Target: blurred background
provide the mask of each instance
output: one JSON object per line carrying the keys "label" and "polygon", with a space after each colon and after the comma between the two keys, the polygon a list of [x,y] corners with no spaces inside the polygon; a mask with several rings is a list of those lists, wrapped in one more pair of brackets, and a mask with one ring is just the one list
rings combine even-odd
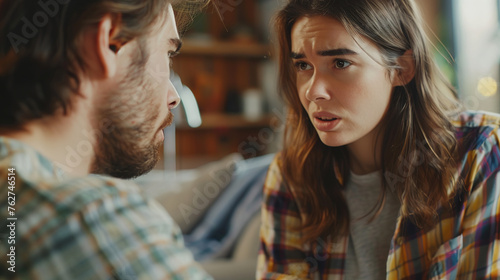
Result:
{"label": "blurred background", "polygon": [[[284,0],[258,0],[254,1],[232,0],[217,0],[202,13],[198,15],[190,29],[183,37],[184,44],[180,55],[174,59],[173,68],[180,78],[178,82],[183,105],[175,112],[177,121],[174,129],[169,130],[169,142],[176,141],[175,148],[165,152],[170,161],[161,161],[157,169],[192,169],[235,152],[247,158],[278,151],[280,143],[281,127],[286,114],[277,95],[276,85],[277,67],[273,49],[275,42],[270,21],[275,12],[283,5]],[[428,36],[433,43],[435,56],[442,70],[457,89],[461,99],[468,109],[500,112],[500,101],[497,91],[500,58],[499,0],[417,0],[422,12]],[[214,6],[220,8],[218,13]]]}
{"label": "blurred background", "polygon": [[[182,230],[186,246],[192,251],[194,256],[216,280],[255,279],[256,261],[259,247],[260,210],[262,199],[262,189],[268,167],[275,152],[280,150],[284,122],[286,118],[286,111],[277,93],[276,43],[270,21],[286,0],[214,0],[213,4],[197,17],[188,32],[183,35],[183,48],[174,61],[171,79],[181,98],[181,105],[174,112],[176,123],[166,129],[163,158],[152,172],[137,179],[147,194],[164,206]],[[421,9],[427,34],[434,47],[434,55],[441,69],[456,88],[460,98],[468,109],[500,113],[500,99],[497,86],[500,68],[500,0],[416,0]]]}
{"label": "blurred background", "polygon": [[[279,118],[285,113],[277,97],[276,82],[277,70],[274,55],[270,21],[282,1],[271,0],[249,1],[237,0],[223,1],[215,1],[201,14],[196,19],[183,38],[184,43],[180,54],[174,60],[173,70],[178,74],[182,82],[194,94],[201,117],[199,122],[193,111],[198,111],[192,102],[185,103],[176,113],[176,169],[193,168],[235,152],[239,153],[246,158],[253,157],[277,151],[280,122]],[[181,98],[187,94],[181,88]]]}

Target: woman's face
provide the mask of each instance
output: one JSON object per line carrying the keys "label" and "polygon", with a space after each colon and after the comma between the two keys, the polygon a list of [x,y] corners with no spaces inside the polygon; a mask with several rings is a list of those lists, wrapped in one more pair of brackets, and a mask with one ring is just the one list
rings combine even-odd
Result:
{"label": "woman's face", "polygon": [[380,123],[388,107],[393,87],[392,79],[389,72],[382,64],[382,56],[375,44],[365,38],[358,36],[355,41],[340,22],[332,18],[323,16],[301,17],[293,26],[291,34],[291,43],[292,59],[296,69],[297,88],[301,102],[318,134],[324,144],[330,146],[340,146],[347,145],[351,150],[360,147],[373,147],[376,136],[381,127]]}

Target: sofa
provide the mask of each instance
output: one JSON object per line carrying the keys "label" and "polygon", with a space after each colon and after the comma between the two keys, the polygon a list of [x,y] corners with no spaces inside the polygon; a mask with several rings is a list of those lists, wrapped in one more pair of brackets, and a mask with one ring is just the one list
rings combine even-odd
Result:
{"label": "sofa", "polygon": [[272,154],[244,160],[241,155],[234,153],[224,158],[195,169],[170,172],[155,170],[144,176],[137,178],[136,182],[141,186],[147,196],[157,200],[169,213],[182,230],[186,246],[191,250],[196,260],[217,280],[237,280],[255,279],[256,262],[259,249],[260,209],[262,201],[262,189],[268,167],[274,157]]}

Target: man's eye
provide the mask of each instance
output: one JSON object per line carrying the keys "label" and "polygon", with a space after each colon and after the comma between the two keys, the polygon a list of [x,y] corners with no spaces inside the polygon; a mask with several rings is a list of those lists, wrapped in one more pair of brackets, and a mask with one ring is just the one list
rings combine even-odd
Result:
{"label": "man's eye", "polygon": [[169,58],[172,58],[178,55],[180,53],[176,51],[169,51],[168,54]]}
{"label": "man's eye", "polygon": [[304,62],[296,62],[295,64],[295,68],[299,71],[306,71],[312,69],[312,67],[308,64]]}
{"label": "man's eye", "polygon": [[343,69],[346,68],[352,64],[348,61],[344,60],[337,59],[339,60],[335,60],[334,64],[335,68],[339,69]]}

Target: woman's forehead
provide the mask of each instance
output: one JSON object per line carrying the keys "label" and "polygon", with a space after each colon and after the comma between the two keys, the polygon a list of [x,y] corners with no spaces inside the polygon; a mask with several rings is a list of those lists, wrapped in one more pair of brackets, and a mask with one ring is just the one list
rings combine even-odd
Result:
{"label": "woman's forehead", "polygon": [[[319,16],[302,17],[297,20],[292,28],[291,35],[291,57],[306,57],[318,55],[324,57],[346,54],[353,54],[367,61],[371,61],[381,65],[383,61],[382,54],[376,44],[366,37],[356,33],[347,31],[343,24],[335,18],[318,15]],[[336,55],[322,55],[326,53]]]}
{"label": "woman's forehead", "polygon": [[291,32],[292,45],[310,42],[324,43],[325,44],[332,41],[353,41],[353,40],[342,24],[337,20],[333,18],[322,16],[315,16],[311,17],[302,17],[297,20],[293,26]]}
{"label": "woman's forehead", "polygon": [[326,16],[319,15],[307,17],[305,16],[298,19],[293,26],[291,32],[291,52],[302,52],[306,51],[305,48],[316,51],[325,51],[338,48],[347,48],[361,54],[368,52],[369,57],[379,53],[379,51],[375,44],[365,37],[348,31],[341,22],[334,18]]}

